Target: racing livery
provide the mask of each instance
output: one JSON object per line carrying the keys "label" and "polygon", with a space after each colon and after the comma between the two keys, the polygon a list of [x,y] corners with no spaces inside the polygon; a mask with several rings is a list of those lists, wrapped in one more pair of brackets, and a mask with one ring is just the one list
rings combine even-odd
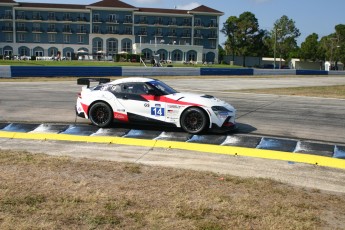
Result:
{"label": "racing livery", "polygon": [[[236,128],[235,121],[236,110],[229,104],[212,96],[203,94],[181,93],[173,89],[161,81],[155,79],[137,77],[125,78],[112,81],[106,78],[93,79],[85,78],[78,79],[78,85],[84,85],[78,96],[76,106],[76,112],[78,116],[88,119],[95,125],[102,128],[109,126],[114,122],[118,122],[151,125],[149,124],[180,127],[187,132],[193,134],[198,134],[209,129],[216,131],[228,131]],[[93,87],[89,87],[91,81],[97,81],[99,84]]]}

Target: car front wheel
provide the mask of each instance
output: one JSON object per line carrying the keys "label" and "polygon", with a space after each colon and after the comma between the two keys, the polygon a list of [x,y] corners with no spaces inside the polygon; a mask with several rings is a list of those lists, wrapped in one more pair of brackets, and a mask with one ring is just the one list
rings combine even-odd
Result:
{"label": "car front wheel", "polygon": [[193,134],[198,134],[206,130],[208,123],[208,119],[205,113],[202,109],[195,107],[191,107],[193,108],[189,108],[182,114],[181,119],[181,127],[187,132]]}
{"label": "car front wheel", "polygon": [[113,119],[113,114],[112,110],[109,105],[103,102],[97,102],[91,106],[89,113],[89,117],[92,123],[97,126],[101,128],[109,126],[112,123]]}

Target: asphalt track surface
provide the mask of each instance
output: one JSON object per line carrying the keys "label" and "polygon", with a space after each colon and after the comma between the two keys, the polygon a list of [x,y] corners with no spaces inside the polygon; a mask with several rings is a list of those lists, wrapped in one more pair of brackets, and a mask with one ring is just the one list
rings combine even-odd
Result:
{"label": "asphalt track surface", "polygon": [[[307,86],[324,85],[345,85],[345,77],[285,77],[276,79],[268,78],[252,79],[248,78],[182,79],[163,80],[179,91],[201,91],[218,97],[232,104],[238,110],[237,119],[239,126],[239,133],[255,135],[263,135],[299,139],[303,139],[345,145],[345,100],[252,94],[227,92],[228,90],[241,89]],[[165,153],[154,160],[151,156],[157,154],[155,149],[149,148],[144,157],[117,157],[120,162],[125,159],[141,163],[164,165],[206,170],[245,176],[254,176],[274,178],[292,184],[340,192],[345,191],[345,186],[343,182],[345,178],[344,171],[339,171],[306,165],[242,157],[237,159],[232,158],[220,163],[220,159],[224,160],[225,155],[217,157],[206,154],[201,155],[192,151],[184,152],[180,150],[175,150],[176,155],[174,160],[164,160]],[[57,82],[1,82],[0,101],[0,122],[75,123],[74,105],[76,96],[80,89],[74,81],[61,81]],[[22,148],[30,150],[38,149],[44,152],[43,146],[52,146],[51,142],[40,143],[39,148],[25,140],[8,140],[0,139],[1,148]],[[89,144],[77,144],[65,144],[71,149],[59,152],[66,155],[86,147],[94,152],[92,156],[85,153],[80,156],[84,157],[93,157],[103,159],[110,159],[102,154],[94,154],[96,149]],[[139,147],[125,148],[121,146],[122,151],[129,152]],[[84,120],[78,119],[77,123],[88,123]],[[55,154],[51,147],[49,152]],[[211,158],[213,159],[213,163],[209,164]]]}

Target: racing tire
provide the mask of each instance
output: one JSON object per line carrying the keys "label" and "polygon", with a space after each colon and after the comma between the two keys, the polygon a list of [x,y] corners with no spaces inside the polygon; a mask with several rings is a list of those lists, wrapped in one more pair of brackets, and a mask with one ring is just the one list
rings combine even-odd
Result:
{"label": "racing tire", "polygon": [[103,102],[98,102],[94,104],[93,104],[90,109],[89,112],[89,118],[92,123],[97,126],[101,128],[108,127],[113,121],[113,112],[110,106],[107,104]]}
{"label": "racing tire", "polygon": [[209,121],[207,116],[203,110],[199,108],[195,107],[190,107],[192,108],[189,108],[184,112],[183,113],[180,120],[182,129],[189,133],[194,134],[199,134],[206,130],[208,126]]}

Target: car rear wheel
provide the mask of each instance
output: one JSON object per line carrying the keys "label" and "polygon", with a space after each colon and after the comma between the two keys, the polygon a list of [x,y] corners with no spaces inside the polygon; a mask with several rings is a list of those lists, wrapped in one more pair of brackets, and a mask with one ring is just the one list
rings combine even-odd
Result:
{"label": "car rear wheel", "polygon": [[91,106],[89,113],[89,117],[92,123],[97,126],[102,128],[105,127],[109,126],[112,123],[113,119],[113,112],[110,106],[107,104],[103,102],[97,102]]}
{"label": "car rear wheel", "polygon": [[193,108],[189,108],[182,114],[181,119],[181,127],[187,132],[193,134],[198,134],[206,130],[208,124],[208,120],[207,116],[203,110],[199,108],[195,107],[191,107]]}

